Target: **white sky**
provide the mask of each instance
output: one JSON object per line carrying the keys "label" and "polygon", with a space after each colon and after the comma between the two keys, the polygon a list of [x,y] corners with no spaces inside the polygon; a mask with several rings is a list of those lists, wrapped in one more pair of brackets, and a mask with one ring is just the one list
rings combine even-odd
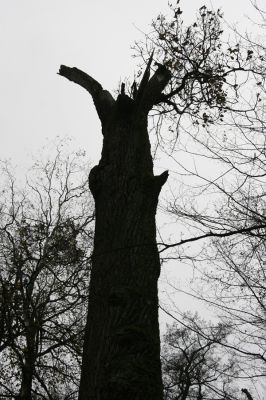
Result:
{"label": "white sky", "polygon": [[[38,0],[0,0],[0,133],[1,140],[0,158],[13,158],[18,165],[25,164],[29,154],[45,143],[45,138],[52,139],[58,135],[62,136],[67,135],[74,137],[78,146],[86,149],[89,157],[95,162],[99,159],[101,143],[100,126],[89,95],[82,89],[57,75],[60,64],[80,67],[100,81],[104,87],[110,90],[116,89],[119,79],[128,76],[133,76],[135,60],[131,58],[132,52],[130,48],[135,40],[141,38],[141,33],[136,27],[143,31],[149,31],[150,21],[160,13],[168,10],[167,0]],[[253,12],[249,0],[213,0],[211,4],[215,8],[220,7],[224,10],[226,19],[231,22],[239,20],[244,26],[247,21],[245,16]],[[184,16],[189,22],[197,9],[205,3],[201,0],[187,0],[180,4],[184,12]]]}
{"label": "white sky", "polygon": [[[148,32],[150,21],[160,13],[168,11],[167,0],[4,0],[0,0],[0,136],[1,140],[0,159],[12,158],[19,167],[29,164],[29,155],[45,144],[47,138],[52,141],[58,135],[75,137],[76,145],[86,150],[89,158],[95,163],[99,160],[101,148],[101,139],[100,125],[90,97],[85,91],[76,85],[57,75],[60,64],[79,67],[97,79],[108,90],[116,89],[120,78],[133,75],[136,60],[131,58],[132,52],[130,48],[136,40],[142,37],[140,30]],[[247,16],[255,15],[249,0],[214,0],[205,3],[215,9],[219,7],[223,9],[227,21],[231,23],[239,21],[239,26],[244,29],[248,24]],[[202,0],[182,0],[180,5],[184,12],[184,17],[188,22],[193,20],[196,9],[205,4]]]}

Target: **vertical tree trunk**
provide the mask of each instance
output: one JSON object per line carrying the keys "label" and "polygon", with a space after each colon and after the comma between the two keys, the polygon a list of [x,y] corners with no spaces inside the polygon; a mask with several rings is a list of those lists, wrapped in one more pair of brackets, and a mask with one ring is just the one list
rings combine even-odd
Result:
{"label": "vertical tree trunk", "polygon": [[19,400],[32,400],[32,384],[35,365],[36,358],[36,341],[35,343],[36,338],[35,334],[36,334],[34,326],[32,325],[27,328],[28,332],[27,331],[26,343],[27,345],[25,351],[25,358],[22,367],[22,371],[21,384],[20,389]]}
{"label": "vertical tree trunk", "polygon": [[162,74],[156,74],[149,80],[150,59],[147,69],[134,99],[129,98],[124,92],[124,86],[116,101],[92,78],[77,69],[61,66],[60,74],[86,88],[92,96],[101,121],[104,139],[101,159],[98,165],[92,169],[89,179],[90,187],[95,200],[96,218],[94,248],[90,286],[88,314],[85,336],[79,400],[162,400],[162,382],[161,378],[157,283],[160,272],[160,262],[156,242],[155,216],[159,193],[168,176],[167,171],[159,176],[153,176],[153,166],[147,128],[147,118],[148,112],[169,80],[168,70],[162,80]]}
{"label": "vertical tree trunk", "polygon": [[26,360],[25,363],[22,368],[22,378],[20,390],[19,400],[31,400],[32,398],[31,391],[32,387],[33,371],[33,366],[30,360]]}

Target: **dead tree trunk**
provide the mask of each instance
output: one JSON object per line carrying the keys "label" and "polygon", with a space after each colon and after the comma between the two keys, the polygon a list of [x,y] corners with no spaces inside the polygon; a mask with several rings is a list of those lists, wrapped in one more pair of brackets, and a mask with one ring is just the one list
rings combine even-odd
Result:
{"label": "dead tree trunk", "polygon": [[161,378],[157,283],[160,272],[160,264],[156,241],[155,216],[159,193],[168,176],[167,171],[159,176],[154,176],[147,126],[148,112],[157,101],[170,78],[170,72],[160,66],[150,80],[151,57],[138,90],[135,87],[133,98],[126,96],[123,83],[121,92],[115,101],[108,91],[102,89],[101,85],[88,75],[78,69],[61,66],[59,74],[87,89],[92,97],[102,124],[103,146],[100,163],[91,170],[89,178],[90,188],[95,200],[96,218],[94,248],[90,286],[88,314],[85,336],[79,400],[162,400],[162,382]]}

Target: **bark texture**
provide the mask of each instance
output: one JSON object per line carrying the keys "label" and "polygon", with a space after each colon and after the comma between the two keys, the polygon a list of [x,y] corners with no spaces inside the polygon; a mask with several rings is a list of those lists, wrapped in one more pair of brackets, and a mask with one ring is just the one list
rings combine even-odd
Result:
{"label": "bark texture", "polygon": [[22,370],[21,384],[19,396],[18,396],[17,400],[32,400],[32,384],[35,367],[36,357],[36,331],[33,320],[28,319],[29,324],[26,328],[26,349],[24,357],[24,361],[23,361],[21,366]]}
{"label": "bark texture", "polygon": [[163,400],[161,378],[157,283],[160,272],[160,264],[156,241],[155,216],[159,193],[168,176],[167,171],[159,176],[154,176],[147,126],[148,112],[158,100],[171,75],[165,68],[159,68],[150,79],[151,56],[138,90],[135,84],[132,98],[126,95],[122,84],[121,92],[116,100],[91,77],[78,69],[61,66],[59,74],[81,85],[91,94],[102,124],[103,146],[100,163],[91,170],[89,178],[90,188],[95,200],[96,214],[95,234],[87,320],[84,345],[79,400]]}

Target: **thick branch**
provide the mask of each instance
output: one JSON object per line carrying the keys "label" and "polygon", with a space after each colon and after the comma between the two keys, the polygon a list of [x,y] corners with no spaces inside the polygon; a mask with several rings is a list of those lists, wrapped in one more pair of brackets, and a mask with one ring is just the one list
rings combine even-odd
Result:
{"label": "thick branch", "polygon": [[157,104],[162,95],[162,92],[170,80],[171,78],[171,73],[165,66],[158,64],[157,63],[158,67],[157,70],[151,78],[147,83],[141,101],[141,106],[145,111],[149,111],[156,104]]}
{"label": "thick branch", "polygon": [[88,91],[92,97],[93,100],[100,119],[102,123],[106,120],[115,102],[111,94],[107,90],[103,90],[101,84],[89,75],[82,71],[77,68],[71,68],[61,64],[58,74],[79,85]]}
{"label": "thick branch", "polygon": [[223,232],[219,233],[213,232],[211,231],[205,234],[198,236],[185,239],[175,243],[170,244],[158,242],[157,244],[160,245],[164,246],[162,250],[160,250],[160,253],[164,251],[169,248],[176,247],[183,244],[207,238],[218,237],[222,238],[239,234],[250,233],[255,230],[264,229],[266,228],[266,224],[261,224],[259,225],[255,225],[243,228],[240,228],[235,230],[222,233]]}
{"label": "thick branch", "polygon": [[74,82],[78,84],[84,88],[90,93],[93,98],[93,99],[98,96],[99,92],[102,91],[102,87],[99,82],[98,82],[90,76],[77,68],[71,68],[64,65],[61,65],[59,71],[59,75],[63,76],[69,80]]}
{"label": "thick branch", "polygon": [[154,52],[154,50],[153,50],[151,55],[146,66],[143,76],[141,80],[136,98],[138,102],[140,100],[147,85],[150,78],[150,69],[153,58]]}

